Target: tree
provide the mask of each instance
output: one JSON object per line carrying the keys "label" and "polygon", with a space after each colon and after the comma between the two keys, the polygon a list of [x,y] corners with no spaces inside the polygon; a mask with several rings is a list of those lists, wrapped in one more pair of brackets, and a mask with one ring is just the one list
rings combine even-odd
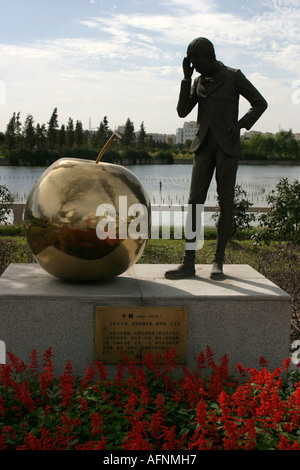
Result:
{"label": "tree", "polygon": [[65,145],[67,140],[66,135],[66,129],[64,124],[62,124],[60,129],[59,132],[59,136],[58,140],[59,140],[60,149],[62,150],[64,146]]}
{"label": "tree", "polygon": [[74,135],[75,139],[75,144],[79,147],[80,147],[84,139],[84,134],[83,127],[81,121],[76,120],[75,131]]}
{"label": "tree", "polygon": [[58,120],[57,108],[54,108],[53,112],[50,119],[48,123],[48,127],[47,134],[49,145],[51,149],[52,150],[53,150],[57,140],[57,136]]}
{"label": "tree", "polygon": [[13,115],[8,124],[7,125],[5,136],[6,143],[8,147],[9,150],[13,149],[15,145],[16,138],[15,123],[16,115],[14,112]]}
{"label": "tree", "polygon": [[11,150],[17,146],[20,134],[21,134],[20,112],[16,113],[14,112],[12,117],[7,125],[7,127],[5,135],[6,144],[7,144],[9,150]]}
{"label": "tree", "polygon": [[272,159],[273,158],[276,156],[276,143],[274,137],[270,135],[265,135],[264,138],[264,151],[267,157],[268,158]]}
{"label": "tree", "polygon": [[294,136],[291,129],[287,131],[282,130],[275,134],[275,139],[277,150],[278,153],[280,158],[298,158],[299,156],[299,147],[297,141]]}
{"label": "tree", "polygon": [[146,138],[146,134],[144,124],[144,122],[141,123],[139,134],[138,132],[137,147],[138,149],[143,150],[146,148],[147,143]]}
{"label": "tree", "polygon": [[148,149],[152,149],[155,148],[155,143],[153,137],[153,135],[151,134],[147,134],[146,138],[147,146]]}
{"label": "tree", "polygon": [[67,143],[70,149],[71,148],[72,148],[74,144],[75,140],[75,135],[73,119],[70,117],[69,117],[66,129],[67,139]]}
{"label": "tree", "polygon": [[287,178],[282,178],[276,186],[276,191],[273,190],[267,197],[269,208],[267,214],[262,214],[259,218],[259,226],[257,232],[254,237],[257,242],[265,241],[268,245],[271,240],[285,241],[290,241],[298,245],[300,244],[300,183],[296,180],[290,185]]}
{"label": "tree", "polygon": [[184,151],[189,154],[190,153],[190,149],[192,142],[192,140],[190,139],[188,139],[186,140],[184,145],[185,145]]}
{"label": "tree", "polygon": [[23,132],[24,139],[25,143],[25,146],[30,149],[31,149],[35,146],[36,140],[36,135],[34,125],[34,121],[33,116],[29,114],[26,118],[24,125]]}
{"label": "tree", "polygon": [[40,149],[45,147],[46,146],[47,138],[47,132],[45,124],[40,125],[39,122],[36,126],[35,132],[37,148]]}
{"label": "tree", "polygon": [[268,155],[265,145],[265,136],[260,133],[256,133],[249,138],[242,135],[241,142],[242,150],[242,154],[244,158],[255,159],[266,159]]}
{"label": "tree", "polygon": [[96,144],[99,150],[102,148],[109,138],[111,134],[108,124],[107,116],[104,116],[103,120],[101,121],[97,130],[96,137]]}
{"label": "tree", "polygon": [[134,146],[135,140],[134,125],[132,121],[131,121],[129,117],[126,122],[122,140],[122,143],[126,149],[127,149]]}

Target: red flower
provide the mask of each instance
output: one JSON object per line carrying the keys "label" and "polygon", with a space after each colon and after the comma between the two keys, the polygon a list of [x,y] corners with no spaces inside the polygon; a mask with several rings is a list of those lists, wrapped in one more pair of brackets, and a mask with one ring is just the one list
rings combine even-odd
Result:
{"label": "red flower", "polygon": [[15,373],[20,374],[26,370],[26,366],[24,362],[16,357],[16,355],[8,351],[7,350],[7,355],[12,364],[13,369]]}
{"label": "red flower", "polygon": [[282,366],[282,368],[285,372],[290,366],[291,358],[288,358],[284,360]]}
{"label": "red flower", "polygon": [[103,417],[101,413],[102,412],[93,413],[92,411],[91,415],[91,419],[92,427],[91,432],[92,436],[94,436],[98,434],[102,434],[103,432]]}
{"label": "red flower", "polygon": [[161,447],[162,451],[171,450],[181,450],[181,442],[176,439],[176,427],[175,425],[168,429],[164,430],[161,436],[160,435],[161,440],[163,443]]}
{"label": "red flower", "polygon": [[300,450],[300,444],[299,444],[295,441],[291,444],[289,440],[283,435],[281,435],[279,440],[278,449],[279,450]]}
{"label": "red flower", "polygon": [[122,445],[122,449],[127,450],[153,450],[154,448],[152,444],[147,440],[147,436],[145,431],[147,423],[143,421],[136,421],[131,429],[127,435]]}
{"label": "red flower", "polygon": [[29,367],[32,373],[37,374],[38,374],[39,366],[38,360],[37,357],[37,351],[33,349],[30,356],[30,363]]}
{"label": "red flower", "polygon": [[43,355],[43,361],[44,371],[40,373],[39,379],[40,385],[40,389],[43,396],[46,396],[48,389],[51,385],[52,384],[55,377],[54,373],[54,369],[53,362],[52,360],[53,356],[51,348],[48,348]]}
{"label": "red flower", "polygon": [[[247,368],[237,365],[238,379],[234,380],[229,374],[228,359],[226,355],[217,363],[213,359],[212,351],[207,347],[205,361],[203,352],[198,358],[196,372],[192,372],[182,365],[179,378],[171,373],[176,366],[173,352],[167,349],[162,367],[157,354],[152,360],[148,354],[138,364],[131,359],[122,364],[118,365],[116,378],[108,382],[106,368],[99,362],[88,367],[82,380],[73,376],[71,362],[66,363],[64,372],[59,379],[55,379],[51,347],[43,355],[43,370],[39,372],[36,351],[32,351],[29,368],[12,353],[9,364],[0,365],[0,450],[68,450],[96,450],[113,449],[114,444],[126,450],[210,450],[219,449],[232,450],[236,449],[253,450],[260,447],[261,439],[268,443],[268,437],[279,450],[300,450],[298,431],[300,424],[300,384],[298,370],[287,377],[282,372],[287,371],[290,361],[285,359],[281,367],[271,371],[264,367],[260,370]],[[211,367],[211,375],[202,377],[200,373],[204,367]],[[183,411],[182,420],[174,414],[179,408]],[[112,420],[117,421],[116,434],[112,428]],[[261,365],[265,366],[265,359],[261,358]]]}
{"label": "red flower", "polygon": [[31,396],[29,382],[25,379],[22,383],[19,383],[15,382],[14,385],[13,384],[16,395],[25,408],[27,408],[31,411],[35,408],[35,404],[34,401]]}
{"label": "red flower", "polygon": [[72,374],[72,367],[69,361],[68,361],[65,367],[65,370],[59,381],[60,395],[61,393],[62,401],[62,406],[66,407],[71,405],[73,401],[73,388],[74,378]]}
{"label": "red flower", "polygon": [[164,414],[165,410],[164,405],[164,399],[161,394],[158,394],[155,402],[156,404],[157,412],[152,414],[149,428],[151,433],[151,436],[155,439],[159,439],[159,436],[164,429]]}
{"label": "red flower", "polygon": [[91,365],[87,368],[84,379],[81,382],[81,387],[84,389],[88,387],[91,383],[95,375],[96,371],[93,365]]}
{"label": "red flower", "polygon": [[259,363],[262,367],[267,367],[267,364],[270,362],[268,361],[262,356],[260,356]]}

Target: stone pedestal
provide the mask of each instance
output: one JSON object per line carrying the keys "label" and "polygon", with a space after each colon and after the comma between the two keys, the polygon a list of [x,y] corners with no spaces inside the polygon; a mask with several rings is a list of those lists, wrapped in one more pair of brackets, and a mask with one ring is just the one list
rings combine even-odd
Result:
{"label": "stone pedestal", "polygon": [[[216,361],[227,353],[230,365],[234,372],[237,362],[245,367],[257,367],[260,356],[268,360],[270,368],[279,367],[289,355],[291,304],[290,296],[264,277],[247,265],[225,265],[224,270],[228,277],[225,281],[217,282],[209,279],[211,265],[197,265],[197,276],[193,279],[174,281],[164,279],[164,272],[173,267],[169,265],[155,265],[137,264],[122,275],[111,280],[89,283],[72,283],[60,280],[49,275],[36,264],[11,264],[0,278],[0,340],[4,341],[6,348],[28,363],[32,349],[37,349],[40,358],[47,348],[52,348],[56,373],[61,374],[68,359],[72,363],[74,374],[84,374],[86,369],[94,360],[95,308],[103,306],[122,307],[183,307],[187,309],[186,366],[192,370],[196,366],[195,357],[208,346],[212,349]],[[108,366],[108,370],[114,371],[114,366]]]}

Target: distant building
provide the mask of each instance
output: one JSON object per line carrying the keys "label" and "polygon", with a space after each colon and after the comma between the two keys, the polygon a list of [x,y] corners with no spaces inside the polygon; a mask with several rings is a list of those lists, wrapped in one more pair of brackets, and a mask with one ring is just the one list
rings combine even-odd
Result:
{"label": "distant building", "polygon": [[176,144],[180,144],[183,143],[183,129],[181,128],[177,128],[176,131],[176,138],[175,142]]}
{"label": "distant building", "polygon": [[151,133],[147,133],[147,135],[151,135],[154,142],[165,143],[166,143],[168,139],[172,139],[173,143],[175,142],[175,135],[173,134],[169,134]]}
{"label": "distant building", "polygon": [[153,139],[154,143],[155,142],[165,143],[166,141],[166,136],[167,138],[166,134],[154,133],[148,133],[148,135],[151,135]]}
{"label": "distant building", "polygon": [[175,143],[178,144],[184,144],[188,140],[193,140],[194,137],[197,124],[194,120],[189,122],[184,122],[183,127],[184,128],[178,128],[176,131],[176,138]]}
{"label": "distant building", "polygon": [[263,134],[266,136],[269,137],[274,137],[274,134],[270,132],[267,132]]}
{"label": "distant building", "polygon": [[123,134],[124,134],[125,129],[125,125],[121,125],[117,127],[116,131],[122,135]]}
{"label": "distant building", "polygon": [[[153,133],[145,132],[152,137],[153,141],[156,142],[163,143],[172,141],[174,145],[181,144],[185,145],[187,140],[193,140],[195,133],[197,125],[196,121],[183,122],[184,123],[182,128],[176,128],[176,134],[169,134]],[[263,132],[255,130],[251,130],[242,132],[243,137],[250,138],[254,135],[262,135],[270,137],[274,137],[274,134],[270,132]],[[125,125],[116,127],[117,132],[123,134],[125,129]],[[294,133],[293,135],[296,140],[300,143],[300,133]],[[136,137],[138,137],[139,131],[135,131]]]}
{"label": "distant building", "polygon": [[167,144],[169,140],[172,146],[173,143],[174,145],[176,141],[176,135],[174,134],[167,134],[166,137]]}
{"label": "distant building", "polygon": [[251,130],[253,131],[245,131],[243,134],[244,137],[248,137],[249,138],[253,136],[254,135],[260,134],[261,136],[262,132],[258,131]]}
{"label": "distant building", "polygon": [[[152,136],[153,141],[156,142],[163,143],[167,142],[168,139],[172,139],[172,142],[175,143],[176,138],[175,134],[166,134],[146,132],[146,134]],[[125,125],[119,125],[118,127],[117,125],[116,131],[122,135],[124,134],[125,129]],[[139,131],[135,131],[135,135],[137,139],[140,131],[139,130],[137,130]]]}

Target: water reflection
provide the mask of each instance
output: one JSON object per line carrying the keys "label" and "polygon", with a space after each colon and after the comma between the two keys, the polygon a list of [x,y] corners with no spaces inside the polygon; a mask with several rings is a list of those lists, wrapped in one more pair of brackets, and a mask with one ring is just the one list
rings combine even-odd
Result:
{"label": "water reflection", "polygon": [[[189,191],[191,172],[192,167],[191,164],[174,164],[172,165],[131,165],[127,166],[139,179],[148,193],[151,203],[155,205],[182,205],[187,204]],[[238,170],[237,179],[237,183],[246,191],[248,200],[255,206],[265,207],[268,205],[266,199],[268,194],[275,189],[277,184],[281,178],[286,177],[291,182],[296,179],[300,180],[300,165],[240,165]],[[0,185],[6,185],[14,196],[16,202],[25,203],[32,187],[45,168],[41,167],[6,167],[0,167]],[[216,184],[213,177],[208,193],[206,205],[217,206]],[[211,214],[206,213],[206,224],[210,224],[210,218]]]}
{"label": "water reflection", "polygon": [[[177,172],[185,171],[184,173],[190,172],[190,167],[187,165],[173,165],[168,168],[170,173],[175,173],[174,175],[166,176],[162,175],[158,176],[146,174],[151,172],[152,166],[142,167],[135,166],[130,168],[139,178],[148,192],[152,204],[186,204],[187,202],[190,183],[190,175],[176,175]],[[296,167],[298,171],[282,172],[279,168],[277,174],[269,176],[263,174],[259,175],[252,169],[251,173],[247,171],[249,167],[243,167],[238,174],[237,182],[247,194],[247,198],[256,206],[267,206],[267,202],[266,197],[270,191],[272,191],[281,177],[285,176],[292,180],[296,177],[295,174],[300,170]],[[213,180],[207,196],[207,204],[214,205],[217,201],[215,180]]]}

